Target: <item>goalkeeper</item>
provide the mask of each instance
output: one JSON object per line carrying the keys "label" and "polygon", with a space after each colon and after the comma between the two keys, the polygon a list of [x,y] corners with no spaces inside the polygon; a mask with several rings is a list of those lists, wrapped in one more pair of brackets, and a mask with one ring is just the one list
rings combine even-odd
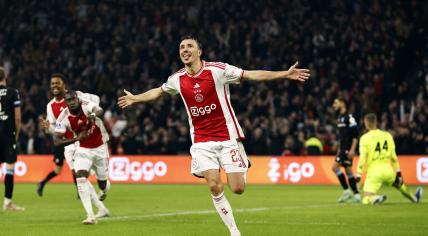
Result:
{"label": "goalkeeper", "polygon": [[403,195],[414,203],[418,203],[422,195],[422,189],[420,186],[414,195],[408,191],[407,187],[403,182],[399,164],[395,150],[395,144],[392,136],[389,132],[377,129],[377,118],[375,114],[371,113],[364,116],[364,123],[368,132],[361,136],[360,140],[359,149],[360,155],[357,172],[357,182],[361,181],[361,177],[364,168],[367,164],[366,173],[366,177],[363,189],[364,195],[362,202],[364,204],[380,204],[386,200],[386,195],[376,195],[382,185],[392,186],[398,189]]}

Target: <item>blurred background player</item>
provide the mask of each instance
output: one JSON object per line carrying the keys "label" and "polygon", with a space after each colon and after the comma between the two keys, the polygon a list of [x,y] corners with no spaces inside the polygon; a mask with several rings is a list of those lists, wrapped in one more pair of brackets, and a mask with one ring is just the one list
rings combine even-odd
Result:
{"label": "blurred background player", "polygon": [[[74,157],[74,166],[76,173],[76,177],[79,195],[83,205],[87,213],[87,218],[81,222],[84,224],[97,224],[96,218],[104,217],[108,216],[109,211],[99,199],[92,185],[88,179],[90,169],[93,168],[97,176],[97,180],[105,185],[107,184],[108,158],[109,155],[107,146],[108,136],[102,121],[100,118],[103,114],[103,109],[94,103],[85,101],[80,101],[75,91],[68,90],[65,95],[64,99],[68,107],[63,110],[57,120],[55,131],[56,138],[55,145],[65,145],[79,141],[80,145],[76,149]],[[77,136],[73,138],[66,138],[65,134],[67,130],[72,130]],[[98,214],[94,215],[91,202],[98,208]]]}
{"label": "blurred background player", "polygon": [[0,147],[0,165],[6,163],[5,181],[4,179],[5,188],[3,210],[8,211],[23,211],[25,208],[15,205],[12,200],[14,185],[14,173],[15,163],[17,160],[17,142],[21,125],[21,111],[20,107],[21,103],[19,94],[17,90],[6,86],[6,73],[3,67],[0,67],[0,138],[1,142]]}
{"label": "blurred background player", "polygon": [[[59,115],[66,107],[64,100],[64,96],[66,89],[66,78],[63,74],[59,73],[55,73],[51,75],[50,86],[50,91],[53,97],[51,101],[47,105],[46,112],[47,116],[46,119],[40,119],[40,123],[43,129],[45,134],[54,136],[54,129],[55,123]],[[65,158],[72,172],[73,176],[74,183],[76,184],[75,173],[73,167],[73,157],[77,144],[72,143],[66,146],[54,146],[53,149],[55,169],[48,174],[42,181],[38,183],[37,194],[42,197],[43,191],[46,184],[50,180],[61,173]],[[80,98],[87,101],[91,101],[99,105],[100,98],[96,95],[85,93],[78,91],[77,93]],[[69,131],[64,134],[68,138],[73,138],[73,135],[71,131]]]}
{"label": "blurred background player", "polygon": [[125,90],[126,95],[119,98],[118,106],[125,108],[135,103],[153,101],[167,94],[173,95],[180,94],[187,110],[191,137],[193,144],[190,149],[192,159],[191,172],[196,176],[205,178],[210,189],[215,208],[232,235],[240,235],[234,219],[232,209],[224,193],[224,187],[220,177],[220,166],[226,173],[229,186],[232,191],[237,194],[242,194],[245,188],[246,174],[249,164],[242,142],[244,135],[230,104],[230,97],[229,84],[238,84],[243,80],[268,81],[278,79],[286,79],[304,81],[309,78],[309,69],[296,69],[297,63],[288,70],[275,72],[269,71],[249,71],[227,64],[219,62],[207,62],[201,60],[202,50],[201,45],[196,38],[188,36],[182,39],[179,46],[179,56],[185,67],[169,77],[167,81],[161,87],[155,88],[141,94],[134,95]]}
{"label": "blurred background player", "polygon": [[[332,169],[338,178],[341,185],[344,191],[338,200],[339,203],[342,203],[351,198],[355,202],[361,202],[361,196],[360,196],[352,169],[352,161],[355,154],[356,149],[358,141],[358,126],[356,121],[352,114],[348,113],[347,108],[346,101],[342,98],[339,97],[334,100],[333,107],[339,114],[337,121],[337,125],[339,132],[339,145],[335,162],[333,164]],[[340,169],[340,166],[344,168],[348,178],[348,182],[346,181],[346,177]],[[353,197],[348,187],[348,183],[354,194]]]}
{"label": "blurred background player", "polygon": [[363,173],[363,169],[367,164],[366,171],[366,177],[363,189],[364,195],[362,202],[364,204],[380,204],[386,200],[386,195],[376,195],[382,185],[392,186],[396,188],[407,198],[417,204],[422,196],[422,188],[418,186],[416,193],[414,195],[409,192],[404,182],[400,171],[400,167],[395,150],[395,144],[392,136],[389,132],[377,129],[377,118],[375,114],[371,113],[364,116],[364,123],[367,130],[369,131],[360,137],[359,149],[360,157],[358,165],[357,180],[359,182]]}

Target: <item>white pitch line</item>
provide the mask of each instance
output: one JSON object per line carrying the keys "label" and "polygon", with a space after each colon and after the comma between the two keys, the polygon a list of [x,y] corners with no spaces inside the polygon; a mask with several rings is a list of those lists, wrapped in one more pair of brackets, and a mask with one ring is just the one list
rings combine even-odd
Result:
{"label": "white pitch line", "polygon": [[[146,218],[150,218],[167,217],[171,216],[192,215],[217,214],[217,212],[213,210],[203,210],[199,211],[183,211],[163,213],[150,214],[140,215],[116,216],[109,217],[107,218],[102,218],[98,220],[106,221],[115,221]],[[334,206],[338,206],[338,204],[324,204],[322,205],[316,205],[294,206],[279,207],[271,208],[252,208],[240,209],[232,210],[235,212],[257,212],[275,210],[299,209],[310,208],[325,208]]]}

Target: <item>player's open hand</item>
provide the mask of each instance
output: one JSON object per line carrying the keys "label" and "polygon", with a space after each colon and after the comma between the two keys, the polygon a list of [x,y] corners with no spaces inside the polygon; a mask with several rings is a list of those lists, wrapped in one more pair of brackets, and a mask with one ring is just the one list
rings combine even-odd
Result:
{"label": "player's open hand", "polygon": [[136,102],[136,97],[130,92],[125,89],[124,90],[124,91],[126,95],[124,96],[119,97],[118,104],[121,109],[125,108],[131,105]]}
{"label": "player's open hand", "polygon": [[299,69],[297,68],[298,64],[298,62],[297,62],[287,70],[287,78],[291,80],[297,80],[303,82],[305,82],[308,78],[309,80],[310,73],[309,69]]}

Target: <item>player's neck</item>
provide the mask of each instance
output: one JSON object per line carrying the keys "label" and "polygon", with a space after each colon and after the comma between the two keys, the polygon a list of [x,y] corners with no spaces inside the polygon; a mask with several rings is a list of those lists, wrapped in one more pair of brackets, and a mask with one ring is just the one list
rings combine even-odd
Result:
{"label": "player's neck", "polygon": [[81,114],[82,110],[80,107],[79,109],[73,110],[68,110],[70,111],[70,115],[71,114],[74,116],[79,116]]}
{"label": "player's neck", "polygon": [[342,114],[342,115],[346,113],[347,111],[347,109],[345,107],[340,109],[340,114]]}
{"label": "player's neck", "polygon": [[197,60],[193,63],[189,64],[186,65],[185,63],[185,68],[188,74],[193,75],[197,74],[202,68],[203,64],[201,59]]}
{"label": "player's neck", "polygon": [[4,81],[0,81],[0,86],[6,86],[6,80],[2,80]]}
{"label": "player's neck", "polygon": [[64,97],[61,93],[61,95],[55,95],[57,96],[54,95],[55,102],[56,101],[61,101],[65,98]]}

